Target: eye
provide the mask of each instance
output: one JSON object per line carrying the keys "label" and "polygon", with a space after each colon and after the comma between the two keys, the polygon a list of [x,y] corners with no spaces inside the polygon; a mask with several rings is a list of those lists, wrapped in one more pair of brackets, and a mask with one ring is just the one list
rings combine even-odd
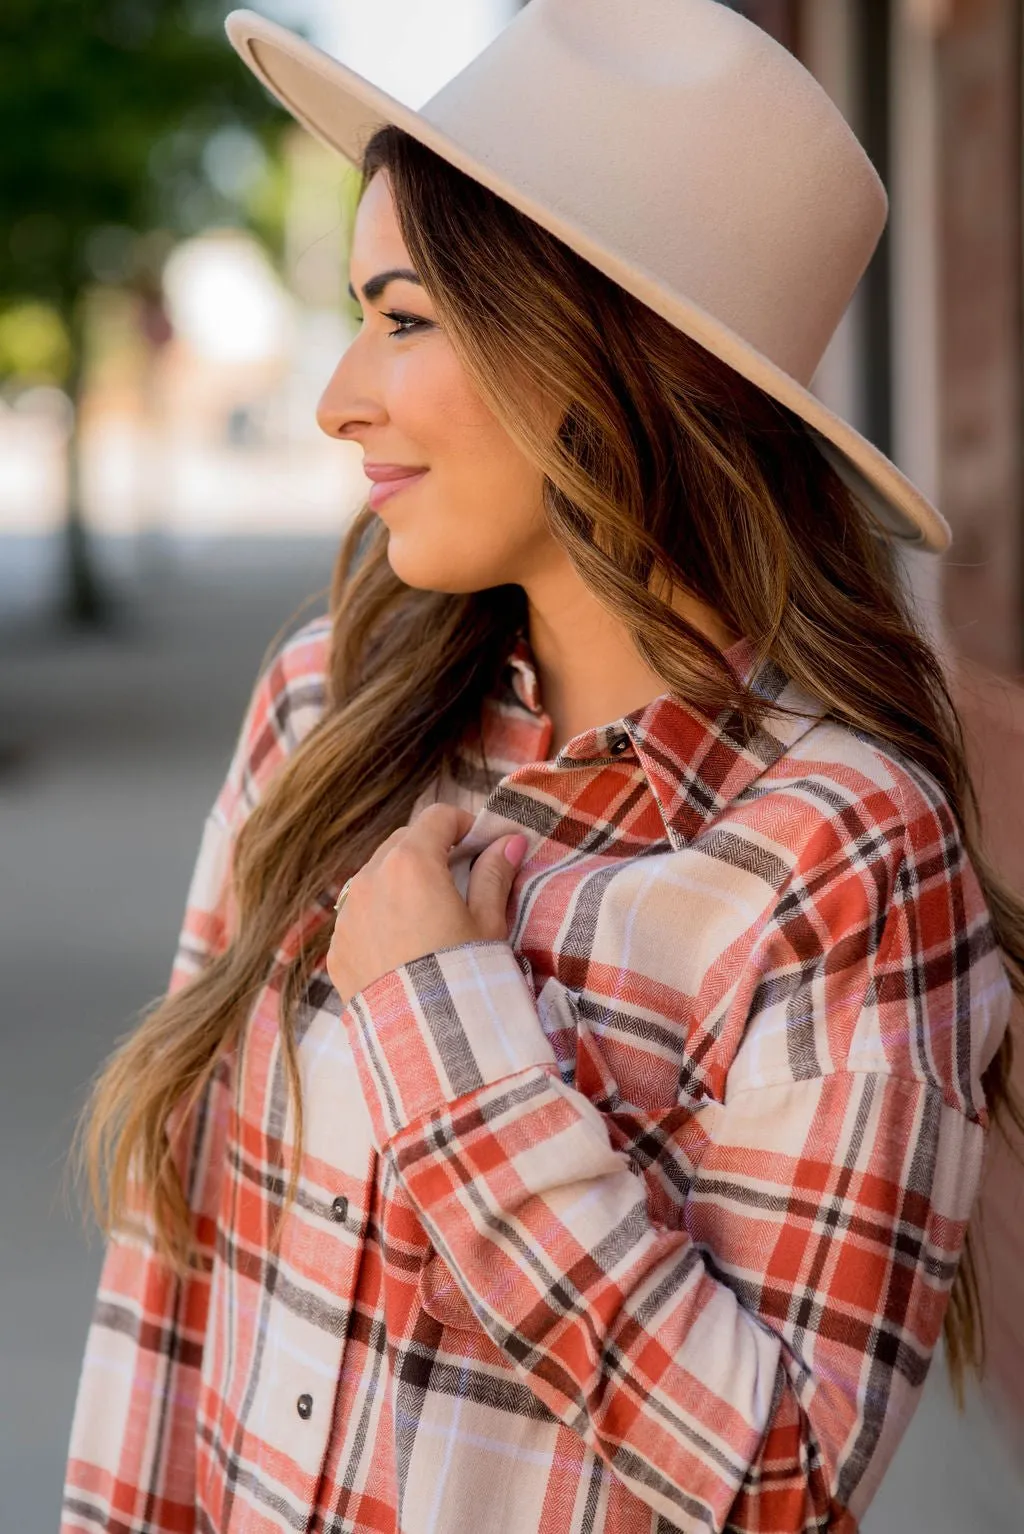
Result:
{"label": "eye", "polygon": [[429,325],[430,322],[426,321],[419,317],[392,311],[382,311],[384,317],[394,322],[397,328],[387,333],[391,336],[407,334],[419,327]]}
{"label": "eye", "polygon": [[[431,328],[433,322],[422,318],[397,311],[380,311],[385,318],[395,322],[396,329],[387,332],[388,336],[399,336],[411,333],[418,328]],[[355,312],[353,316],[354,323],[358,326],[362,325],[365,317],[362,312]]]}

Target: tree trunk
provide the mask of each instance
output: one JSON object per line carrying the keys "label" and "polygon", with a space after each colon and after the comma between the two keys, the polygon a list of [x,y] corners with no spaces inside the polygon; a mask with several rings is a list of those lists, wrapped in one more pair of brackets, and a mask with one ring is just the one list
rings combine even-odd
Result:
{"label": "tree trunk", "polygon": [[67,444],[67,500],[63,533],[63,562],[60,616],[64,622],[76,628],[99,629],[109,627],[113,617],[113,604],[100,576],[83,514],[81,494],[81,403],[84,381],[84,359],[85,329],[81,298],[66,318],[72,347],[72,367],[67,387],[74,411]]}

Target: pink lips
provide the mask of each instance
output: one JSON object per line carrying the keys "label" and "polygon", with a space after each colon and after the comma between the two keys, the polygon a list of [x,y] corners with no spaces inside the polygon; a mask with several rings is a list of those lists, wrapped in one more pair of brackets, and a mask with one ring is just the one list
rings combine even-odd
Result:
{"label": "pink lips", "polygon": [[364,474],[374,482],[369,498],[369,505],[376,510],[383,502],[423,477],[427,469],[411,469],[403,465],[363,463]]}

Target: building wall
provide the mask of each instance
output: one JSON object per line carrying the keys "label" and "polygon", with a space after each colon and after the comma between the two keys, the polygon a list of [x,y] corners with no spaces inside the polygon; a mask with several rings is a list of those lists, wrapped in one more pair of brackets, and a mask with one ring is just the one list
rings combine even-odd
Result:
{"label": "building wall", "polygon": [[1021,0],[957,0],[936,42],[940,97],[941,293],[941,504],[953,527],[956,544],[946,565],[946,619],[959,651],[1008,675],[1024,667],[1022,576],[1022,427],[1021,96]]}
{"label": "building wall", "polygon": [[954,651],[1011,678],[1024,670],[1024,352],[1022,235],[1022,0],[735,0],[735,6],[799,54],[842,108],[881,172],[892,197],[889,229],[855,304],[814,383],[819,393],[881,447],[935,500],[953,528],[954,547],[940,565],[909,561],[930,624]]}
{"label": "building wall", "polygon": [[786,46],[799,53],[799,28],[800,6],[793,0],[730,0],[733,8],[742,12]]}

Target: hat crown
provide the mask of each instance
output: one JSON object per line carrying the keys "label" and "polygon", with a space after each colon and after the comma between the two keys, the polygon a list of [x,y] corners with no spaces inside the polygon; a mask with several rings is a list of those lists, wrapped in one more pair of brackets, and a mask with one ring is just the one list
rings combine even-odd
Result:
{"label": "hat crown", "polygon": [[533,20],[561,38],[563,45],[593,59],[600,67],[629,76],[639,83],[678,84],[718,75],[736,49],[751,45],[750,24],[727,5],[716,5],[716,15],[707,4],[667,3],[632,5],[624,17],[622,7],[594,6],[587,0],[531,0],[537,6]]}
{"label": "hat crown", "polygon": [[606,251],[686,297],[805,385],[809,382],[880,238],[887,214],[886,192],[868,157],[834,103],[802,64],[764,31],[716,0],[530,0],[492,43],[421,108],[422,117],[457,140],[470,122],[479,158]]}

